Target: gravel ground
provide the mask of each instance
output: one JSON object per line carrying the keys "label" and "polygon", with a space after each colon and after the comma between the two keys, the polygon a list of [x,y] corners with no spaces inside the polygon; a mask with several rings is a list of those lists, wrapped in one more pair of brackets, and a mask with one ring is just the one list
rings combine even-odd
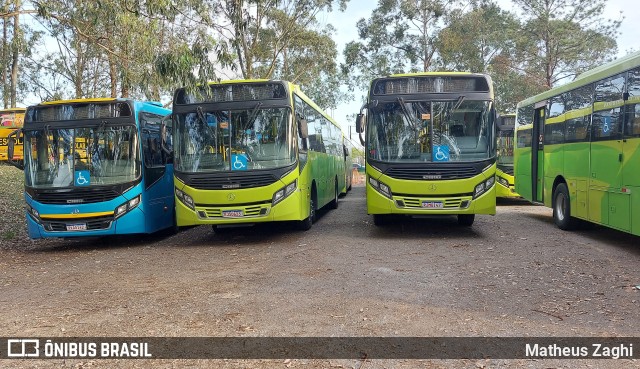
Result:
{"label": "gravel ground", "polygon": [[[406,221],[387,227],[375,227],[366,212],[363,187],[357,187],[341,201],[338,210],[325,212],[309,232],[299,232],[289,226],[266,225],[217,235],[205,226],[191,228],[171,237],[157,235],[85,240],[29,240],[25,234],[21,171],[0,165],[0,178],[8,190],[0,195],[3,220],[0,230],[0,324],[4,337],[161,336],[173,337],[258,336],[374,336],[393,337],[490,336],[521,337],[570,336],[621,337],[638,336],[640,325],[639,292],[634,286],[640,284],[638,238],[601,227],[577,232],[564,232],[554,227],[550,210],[520,201],[502,202],[495,217],[479,216],[472,228],[457,227],[455,218],[435,218]],[[328,360],[51,360],[30,361],[0,360],[0,367],[79,368],[367,368],[603,368],[640,367],[634,360]]]}

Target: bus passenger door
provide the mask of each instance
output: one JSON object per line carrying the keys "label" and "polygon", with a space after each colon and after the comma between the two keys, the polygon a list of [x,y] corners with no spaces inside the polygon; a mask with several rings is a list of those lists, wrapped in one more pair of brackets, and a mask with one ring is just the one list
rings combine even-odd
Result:
{"label": "bus passenger door", "polygon": [[142,157],[144,175],[144,189],[145,193],[144,197],[146,210],[145,219],[148,233],[171,226],[173,219],[173,173],[171,164],[167,165],[165,155],[162,150],[160,126],[162,117],[144,112],[140,116],[141,125]]}
{"label": "bus passenger door", "polygon": [[544,175],[543,171],[544,163],[544,131],[545,117],[546,101],[536,105],[536,109],[534,114],[534,118],[532,134],[532,148],[531,152],[532,164],[531,168],[532,174],[532,202],[542,203],[544,199],[543,194],[544,182],[543,184]]}
{"label": "bus passenger door", "polygon": [[589,185],[589,220],[623,230],[628,230],[630,226],[629,208],[630,204],[629,195],[621,192],[622,182],[622,172],[623,152],[622,131],[624,118],[622,111],[624,106],[623,97],[624,75],[618,75],[597,83],[595,90],[595,99],[592,117],[591,144],[591,163]]}

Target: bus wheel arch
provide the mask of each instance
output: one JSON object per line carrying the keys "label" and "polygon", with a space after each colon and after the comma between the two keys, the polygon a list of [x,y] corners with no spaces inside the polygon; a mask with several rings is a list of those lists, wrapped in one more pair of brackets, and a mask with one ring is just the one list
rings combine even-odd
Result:
{"label": "bus wheel arch", "polygon": [[305,231],[310,230],[317,217],[317,193],[316,188],[315,181],[313,181],[311,187],[309,195],[309,213],[308,217],[298,222],[298,229]]}
{"label": "bus wheel arch", "polygon": [[556,225],[563,230],[571,230],[575,228],[576,224],[576,219],[571,216],[570,196],[567,184],[563,179],[560,180],[556,179],[557,183],[554,183],[552,200],[553,218]]}

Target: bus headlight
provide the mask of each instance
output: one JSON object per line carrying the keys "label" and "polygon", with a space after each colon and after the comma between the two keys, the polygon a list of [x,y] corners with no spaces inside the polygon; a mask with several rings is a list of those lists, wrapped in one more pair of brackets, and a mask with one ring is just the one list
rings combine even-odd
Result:
{"label": "bus headlight", "polygon": [[494,185],[495,181],[495,176],[491,176],[490,178],[482,182],[475,187],[474,192],[473,199],[477,198],[490,189]]}
{"label": "bus headlight", "polygon": [[134,198],[122,204],[115,209],[114,214],[114,218],[118,218],[130,211],[139,205],[141,197],[141,195],[139,195]]}
{"label": "bus headlight", "polygon": [[176,188],[175,189],[175,193],[177,198],[185,205],[191,209],[195,211],[195,207],[194,202],[191,196],[180,190]]}
{"label": "bus headlight", "polygon": [[291,183],[275,192],[272,199],[272,206],[274,206],[285,198],[292,194],[296,189],[297,187],[297,179]]}
{"label": "bus headlight", "polygon": [[506,179],[502,177],[498,177],[497,179],[499,184],[500,184],[505,187],[509,188],[509,183]]}
{"label": "bus headlight", "polygon": [[26,208],[27,212],[29,215],[36,223],[41,224],[40,216],[38,211],[29,205],[27,203]]}
{"label": "bus headlight", "polygon": [[392,197],[390,187],[382,182],[379,181],[371,177],[369,177],[369,184],[375,189],[386,197],[390,198],[391,199]]}

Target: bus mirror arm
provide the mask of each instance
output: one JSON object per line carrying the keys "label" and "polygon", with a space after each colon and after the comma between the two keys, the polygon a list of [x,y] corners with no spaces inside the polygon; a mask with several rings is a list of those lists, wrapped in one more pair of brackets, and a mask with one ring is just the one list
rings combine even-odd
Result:
{"label": "bus mirror arm", "polygon": [[7,157],[8,163],[12,165],[21,170],[24,170],[24,164],[13,160],[15,148],[16,141],[19,141],[19,137],[23,130],[19,129],[14,131],[8,135],[8,142]]}
{"label": "bus mirror arm", "polygon": [[359,139],[362,146],[364,147],[365,145],[365,140],[363,138],[361,132],[359,135]]}
{"label": "bus mirror arm", "polygon": [[173,154],[173,151],[168,148],[166,144],[167,138],[167,130],[164,121],[161,125],[160,129],[161,135],[161,149],[166,155],[166,159],[167,163],[171,162]]}
{"label": "bus mirror arm", "polygon": [[364,115],[363,113],[359,113],[356,117],[356,125],[355,123],[357,133],[362,133],[364,130]]}
{"label": "bus mirror arm", "polygon": [[308,124],[307,120],[303,118],[300,118],[297,120],[298,124],[298,133],[300,138],[304,139],[308,138]]}

